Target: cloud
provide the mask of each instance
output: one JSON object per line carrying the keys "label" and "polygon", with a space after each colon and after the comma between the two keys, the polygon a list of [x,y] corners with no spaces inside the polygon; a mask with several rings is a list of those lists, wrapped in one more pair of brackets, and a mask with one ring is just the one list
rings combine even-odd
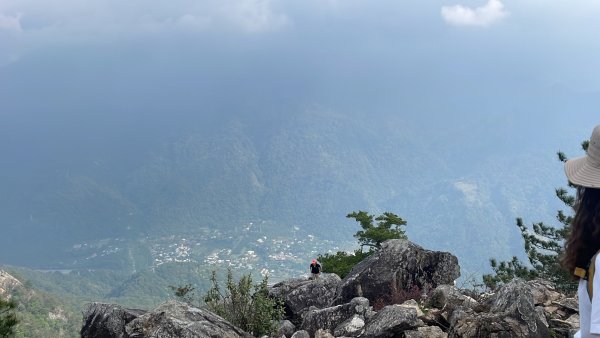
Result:
{"label": "cloud", "polygon": [[202,16],[198,16],[189,14],[185,14],[178,19],[177,23],[183,26],[191,29],[204,30],[210,27],[212,22],[211,18]]}
{"label": "cloud", "polygon": [[290,24],[292,20],[286,15],[282,0],[177,0],[149,2],[145,0],[87,0],[83,2],[76,0],[0,0],[0,65],[17,60],[19,55],[38,49],[60,45],[112,41],[145,36],[155,37],[159,34],[170,34],[177,35],[183,31],[195,34],[260,34],[279,30]]}
{"label": "cloud", "polygon": [[486,27],[491,25],[500,21],[508,15],[508,13],[504,8],[503,3],[499,0],[489,0],[485,5],[474,9],[460,5],[448,6],[442,7],[441,12],[442,17],[447,23],[458,26],[475,26]]}
{"label": "cloud", "polygon": [[21,14],[18,14],[14,16],[11,16],[0,13],[0,32],[3,31],[16,32],[20,32],[22,31],[21,22]]}
{"label": "cloud", "polygon": [[178,24],[192,28],[232,29],[239,31],[257,33],[281,28],[290,21],[281,8],[282,0],[175,0],[167,2],[150,2],[143,0],[88,0],[84,2],[73,0],[48,0],[41,2],[34,0],[3,0],[0,4],[0,30],[6,27],[13,29],[21,28],[19,16],[2,15],[8,13],[21,13],[28,18],[27,22],[35,24],[22,27],[25,32],[47,28],[52,28],[65,35],[75,32],[80,36],[82,32],[89,32],[90,38],[103,34],[108,27],[121,29],[123,34],[145,31],[148,25],[162,26],[162,29],[167,30]]}
{"label": "cloud", "polygon": [[0,12],[0,47],[0,66],[17,61],[19,58],[19,43],[23,31],[21,23],[21,14],[11,15],[7,15]]}
{"label": "cloud", "polygon": [[247,32],[259,32],[278,29],[290,23],[289,18],[283,14],[276,13],[273,9],[272,0],[236,0],[225,5],[225,11],[227,18]]}

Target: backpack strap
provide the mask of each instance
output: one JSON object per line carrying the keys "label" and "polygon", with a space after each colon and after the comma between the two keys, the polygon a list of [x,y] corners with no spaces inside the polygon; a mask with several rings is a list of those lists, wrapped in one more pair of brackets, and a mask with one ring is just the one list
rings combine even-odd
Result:
{"label": "backpack strap", "polygon": [[588,295],[591,301],[593,297],[593,283],[595,271],[595,262],[597,257],[600,252],[599,250],[595,255],[591,258],[589,267],[587,273],[587,287]]}
{"label": "backpack strap", "polygon": [[593,255],[588,264],[585,268],[577,267],[574,270],[573,274],[579,278],[587,281],[587,287],[586,287],[590,301],[592,300],[593,294],[593,283],[595,271],[595,262],[597,257],[600,253],[600,250]]}

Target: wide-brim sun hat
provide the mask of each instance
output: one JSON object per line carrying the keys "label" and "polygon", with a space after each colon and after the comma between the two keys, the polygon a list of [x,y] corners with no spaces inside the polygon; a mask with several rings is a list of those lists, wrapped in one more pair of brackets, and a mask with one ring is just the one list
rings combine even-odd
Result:
{"label": "wide-brim sun hat", "polygon": [[591,188],[600,188],[600,124],[594,128],[594,129],[590,138],[586,156],[571,159],[566,162],[564,166],[566,175],[570,183],[579,186]]}

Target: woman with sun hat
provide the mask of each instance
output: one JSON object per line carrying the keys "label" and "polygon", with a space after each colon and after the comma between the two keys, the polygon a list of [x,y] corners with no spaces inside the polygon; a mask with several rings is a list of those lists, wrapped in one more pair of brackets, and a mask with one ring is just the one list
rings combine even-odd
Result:
{"label": "woman with sun hat", "polygon": [[600,271],[595,273],[600,267],[600,258],[596,259],[596,255],[600,249],[600,125],[594,128],[585,156],[569,160],[565,164],[565,173],[570,183],[576,186],[577,192],[574,208],[575,212],[571,225],[570,233],[565,245],[565,251],[562,261],[562,266],[572,273],[579,282],[578,289],[579,302],[580,330],[575,336],[581,338],[596,337],[600,338]]}

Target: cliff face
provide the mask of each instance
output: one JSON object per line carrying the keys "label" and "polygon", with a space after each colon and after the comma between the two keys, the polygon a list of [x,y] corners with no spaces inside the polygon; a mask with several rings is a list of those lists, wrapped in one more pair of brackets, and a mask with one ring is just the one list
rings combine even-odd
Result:
{"label": "cliff face", "polygon": [[[406,240],[392,240],[385,243],[379,252],[357,265],[347,277],[341,280],[335,275],[324,274],[319,280],[293,279],[276,284],[270,289],[270,296],[282,298],[286,309],[286,320],[282,321],[280,329],[273,337],[279,338],[324,337],[408,337],[412,338],[427,337],[532,337],[569,337],[578,326],[577,301],[556,292],[550,284],[540,280],[532,281],[514,280],[493,293],[481,294],[455,287],[452,281],[460,276],[457,258],[449,253],[430,251]],[[244,337],[249,335],[214,314],[182,303],[170,302],[144,314],[110,305],[92,304],[85,314],[82,338],[101,337],[91,333],[103,331],[102,337]]]}
{"label": "cliff face", "polygon": [[0,269],[0,298],[13,300],[17,303],[16,314],[19,322],[15,328],[15,337],[19,338],[24,337],[74,337],[81,324],[79,316],[80,312],[76,310],[76,306],[63,299],[59,299],[55,296],[34,288],[20,280],[8,272]]}
{"label": "cliff face", "polygon": [[0,296],[6,298],[10,298],[12,291],[18,288],[22,288],[23,284],[17,279],[5,271],[0,269]]}

